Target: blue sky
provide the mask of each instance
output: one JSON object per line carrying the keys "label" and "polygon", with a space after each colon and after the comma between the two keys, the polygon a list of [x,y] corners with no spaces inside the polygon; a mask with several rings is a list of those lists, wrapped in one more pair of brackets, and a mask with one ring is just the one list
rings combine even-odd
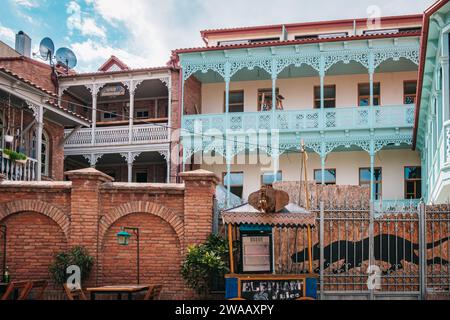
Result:
{"label": "blue sky", "polygon": [[67,46],[74,50],[79,60],[78,71],[95,71],[113,53],[132,67],[143,67],[164,65],[168,60],[172,49],[204,45],[198,32],[202,29],[323,20],[366,17],[375,9],[382,15],[392,15],[422,13],[434,0],[281,0],[270,0],[0,0],[2,14],[0,16],[0,39],[10,45],[14,45],[14,34],[21,29],[29,34],[33,41],[33,52],[37,51],[39,41],[44,37],[49,36],[54,40],[56,47]]}

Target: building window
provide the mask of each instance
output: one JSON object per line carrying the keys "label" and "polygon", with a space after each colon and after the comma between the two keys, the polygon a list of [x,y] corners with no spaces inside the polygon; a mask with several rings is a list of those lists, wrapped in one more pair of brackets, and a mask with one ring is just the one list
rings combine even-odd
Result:
{"label": "building window", "polygon": [[[244,91],[240,90],[242,91],[230,91],[229,94],[229,112],[232,113],[240,112],[244,112]],[[224,95],[224,112],[226,112],[226,98]],[[226,95],[226,93],[223,94]]]}
{"label": "building window", "polygon": [[[370,104],[370,84],[368,83],[361,83],[363,84],[358,84],[358,105],[361,106],[369,106]],[[374,99],[373,103],[375,107],[380,105],[380,83],[379,82],[373,84],[374,95]]]}
{"label": "building window", "polygon": [[[382,169],[380,168],[375,168],[374,174],[375,200],[377,200],[381,199],[382,195]],[[360,171],[359,185],[362,186],[370,185],[371,181],[371,169],[369,168],[361,168]]]}
{"label": "building window", "polygon": [[[258,92],[258,111],[270,111],[272,108],[272,89],[259,89]],[[279,94],[279,90],[277,87],[276,91],[276,95],[278,98]]]}
{"label": "building window", "polygon": [[[271,173],[265,173],[261,175],[261,184],[264,185],[271,185],[275,182],[275,175],[272,171]],[[277,182],[281,182],[282,180],[282,173],[283,172],[279,171],[276,176],[277,180],[276,180]]]}
{"label": "building window", "polygon": [[[328,86],[324,86],[324,107],[327,108],[335,108],[336,106],[336,86],[334,85],[326,85]],[[321,108],[321,97],[320,86],[315,86],[314,89],[314,107],[317,108]]]}
{"label": "building window", "polygon": [[107,112],[103,112],[102,115],[102,120],[107,121],[111,121],[116,120],[118,116],[117,117],[117,113],[114,109],[114,111]]}
{"label": "building window", "polygon": [[135,179],[136,183],[147,183],[148,181],[148,174],[147,170],[137,170],[135,174]]}
{"label": "building window", "polygon": [[[49,176],[49,164],[50,160],[49,156],[50,152],[50,141],[46,132],[44,131],[43,130],[42,139],[41,161],[41,174],[45,176]],[[33,131],[32,142],[32,158],[37,159],[36,133],[34,132]]]}
{"label": "building window", "polygon": [[416,101],[417,81],[405,81],[404,84],[404,104],[414,104]]}
{"label": "building window", "polygon": [[[336,180],[337,170],[335,169],[325,169],[325,184],[328,185],[336,185]],[[316,183],[321,184],[322,182],[322,170],[320,169],[316,169],[318,170],[314,170],[314,176]]]}
{"label": "building window", "polygon": [[149,117],[149,110],[147,109],[139,109],[137,110],[136,110],[135,114],[135,118],[138,119],[148,119]]}
{"label": "building window", "polygon": [[[231,184],[230,182],[231,189],[231,193],[232,193],[240,198],[244,197],[243,196],[243,191],[244,173],[242,172],[234,172],[230,173],[230,178]],[[223,173],[223,184],[227,189],[228,187],[228,178],[227,173]]]}
{"label": "building window", "polygon": [[413,166],[415,167],[406,167],[405,170],[405,199],[421,199],[422,197],[422,184],[421,171],[421,167]]}

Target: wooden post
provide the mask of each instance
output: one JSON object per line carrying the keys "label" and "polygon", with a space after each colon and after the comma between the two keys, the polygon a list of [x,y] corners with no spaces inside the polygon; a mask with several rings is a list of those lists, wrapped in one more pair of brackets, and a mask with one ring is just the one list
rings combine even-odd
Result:
{"label": "wooden post", "polygon": [[308,225],[307,229],[308,235],[308,250],[309,268],[309,273],[312,274],[313,272],[313,268],[312,251],[312,239],[311,226]]}
{"label": "wooden post", "polygon": [[229,247],[230,265],[230,270],[231,274],[234,274],[234,266],[233,249],[233,242],[232,225],[230,224],[228,224],[228,235]]}

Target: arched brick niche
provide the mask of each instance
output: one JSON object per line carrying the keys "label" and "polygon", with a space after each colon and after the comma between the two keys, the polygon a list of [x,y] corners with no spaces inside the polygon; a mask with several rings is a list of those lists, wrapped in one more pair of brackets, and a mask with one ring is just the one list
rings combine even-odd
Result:
{"label": "arched brick niche", "polygon": [[160,217],[153,214],[145,213],[129,213],[118,219],[111,225],[105,233],[102,243],[101,254],[101,281],[103,285],[111,285],[119,283],[136,283],[137,266],[136,261],[136,238],[133,236],[130,240],[130,245],[126,247],[118,245],[117,238],[117,234],[123,226],[132,227],[138,227],[140,230],[140,283],[153,285],[158,284],[163,284],[163,298],[174,299],[181,299],[185,297],[185,287],[180,272],[180,267],[182,262],[180,240],[177,234],[171,224]]}
{"label": "arched brick niche", "polygon": [[57,292],[61,292],[61,289],[53,281],[49,271],[49,268],[56,254],[67,249],[67,239],[65,234],[60,225],[51,218],[43,214],[35,212],[26,211],[8,214],[0,223],[7,225],[7,265],[10,271],[12,280],[45,280],[49,281],[49,286],[46,293]]}

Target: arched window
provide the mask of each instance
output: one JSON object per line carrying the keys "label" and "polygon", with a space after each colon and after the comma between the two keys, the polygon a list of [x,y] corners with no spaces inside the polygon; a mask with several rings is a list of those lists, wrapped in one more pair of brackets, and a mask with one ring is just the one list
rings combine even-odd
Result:
{"label": "arched window", "polygon": [[[44,131],[43,130],[42,138],[42,142],[41,159],[42,163],[41,164],[41,171],[42,175],[47,176],[49,176],[49,164],[50,160],[49,156],[50,146],[50,141],[48,136],[46,132]],[[37,133],[33,132],[32,143],[32,156],[35,160],[37,157],[36,138],[36,134]]]}

